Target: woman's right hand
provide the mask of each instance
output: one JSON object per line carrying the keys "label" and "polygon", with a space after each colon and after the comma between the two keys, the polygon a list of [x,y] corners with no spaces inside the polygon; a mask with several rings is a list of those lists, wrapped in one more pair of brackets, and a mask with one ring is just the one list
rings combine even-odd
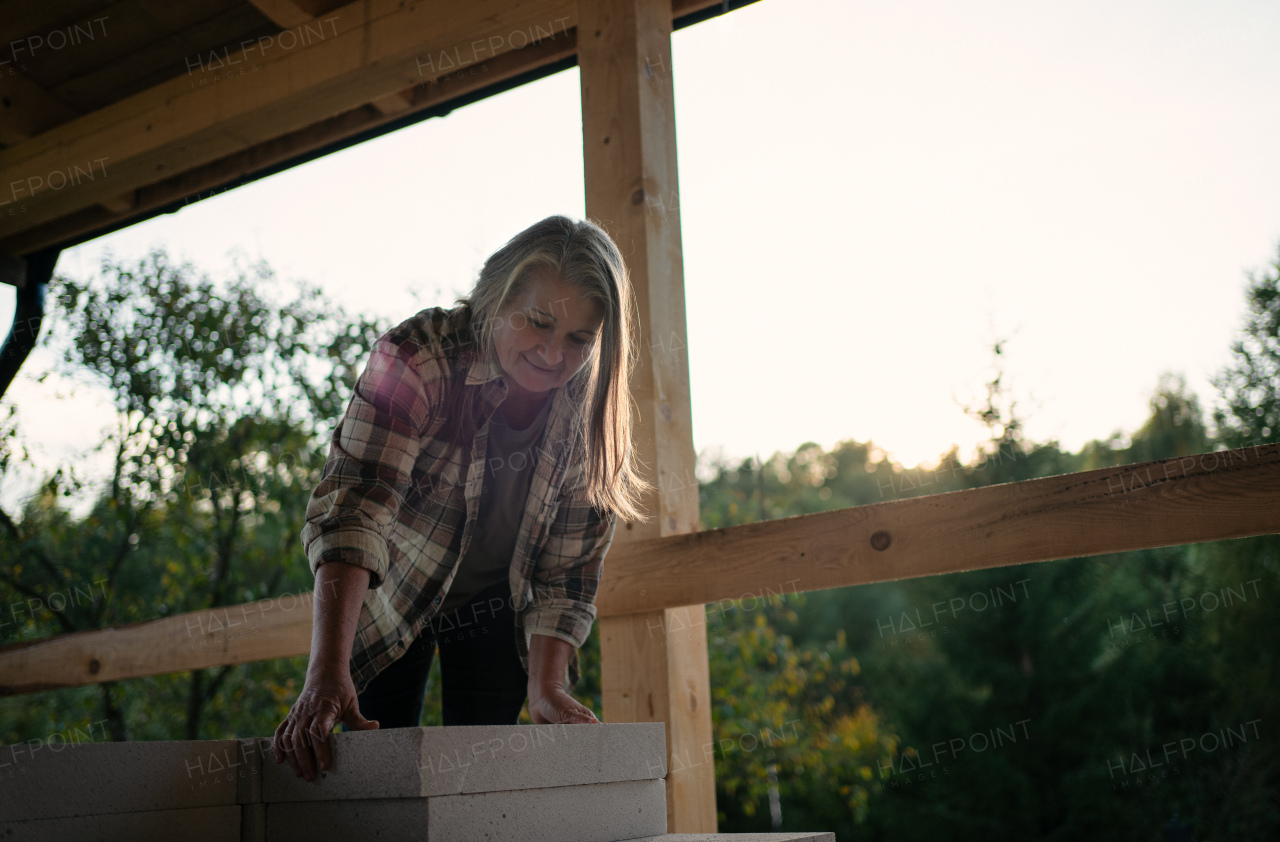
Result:
{"label": "woman's right hand", "polygon": [[335,561],[319,565],[314,588],[312,644],[304,688],[287,716],[275,731],[274,752],[276,762],[281,763],[287,758],[297,775],[313,782],[317,771],[328,770],[332,761],[328,737],[334,725],[340,721],[353,730],[376,730],[379,723],[368,721],[359,713],[355,687],[349,671],[349,662],[357,619],[370,579],[370,571],[360,566]]}
{"label": "woman's right hand", "polygon": [[355,687],[347,668],[335,666],[308,671],[304,688],[286,718],[275,731],[274,753],[277,764],[287,759],[297,775],[313,782],[317,772],[327,770],[333,762],[328,739],[336,722],[343,722],[351,730],[373,730],[379,727],[378,722],[365,719],[359,712]]}

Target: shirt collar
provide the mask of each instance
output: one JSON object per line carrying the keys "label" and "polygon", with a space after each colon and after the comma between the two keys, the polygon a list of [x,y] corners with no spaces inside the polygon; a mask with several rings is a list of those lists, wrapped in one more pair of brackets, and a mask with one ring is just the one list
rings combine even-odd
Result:
{"label": "shirt collar", "polygon": [[465,383],[469,385],[479,385],[493,381],[504,376],[504,373],[497,361],[490,358],[483,358],[470,363]]}
{"label": "shirt collar", "polygon": [[[486,417],[505,400],[508,393],[505,373],[495,358],[474,360],[470,363],[465,381],[467,385],[481,385],[481,394],[487,406]],[[573,414],[572,401],[569,387],[562,387],[554,390],[550,412],[546,424],[557,439],[563,439],[569,434],[570,420]]]}

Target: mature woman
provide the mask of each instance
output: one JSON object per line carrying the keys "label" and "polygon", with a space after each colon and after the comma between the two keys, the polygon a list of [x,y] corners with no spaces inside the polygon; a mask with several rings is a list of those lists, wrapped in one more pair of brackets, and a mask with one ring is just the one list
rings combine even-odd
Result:
{"label": "mature woman", "polygon": [[593,712],[568,694],[580,677],[578,655],[596,615],[593,603],[617,516],[638,519],[637,495],[647,487],[637,475],[630,443],[629,375],[634,359],[634,307],[626,267],[614,242],[595,224],[553,215],[515,236],[485,262],[475,287],[454,309],[426,308],[380,338],[331,439],[328,461],[308,506],[302,537],[315,579],[313,644],[304,689],[275,735],[275,757],[309,780],[331,763],[327,736],[338,721],[350,729],[417,726],[434,648],[440,646],[444,724],[514,724],[526,699],[534,723],[598,723]]}

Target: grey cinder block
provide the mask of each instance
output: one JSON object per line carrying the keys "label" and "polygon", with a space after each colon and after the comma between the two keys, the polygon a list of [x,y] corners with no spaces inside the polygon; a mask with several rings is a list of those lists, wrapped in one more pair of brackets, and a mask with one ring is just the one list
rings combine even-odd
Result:
{"label": "grey cinder block", "polygon": [[836,834],[829,832],[824,833],[664,833],[659,836],[645,836],[634,839],[618,839],[618,842],[836,842]]}
{"label": "grey cinder block", "polygon": [[0,816],[9,821],[236,805],[242,777],[249,777],[252,771],[235,740],[109,743],[105,742],[66,744],[56,750],[47,745],[28,756],[21,753],[25,744],[0,746],[0,760],[14,764],[15,774],[0,787]]}
{"label": "grey cinder block", "polygon": [[656,779],[527,790],[437,797],[430,799],[429,842],[451,842],[455,840],[483,839],[487,842],[607,842],[665,831],[666,823],[665,780]]}
{"label": "grey cinder block", "polygon": [[266,842],[266,818],[267,804],[259,802],[241,805],[240,829],[239,842]]}
{"label": "grey cinder block", "polygon": [[122,812],[100,815],[87,815],[0,823],[0,838],[10,842],[133,842],[140,840],[183,840],[187,842],[237,842],[241,837],[241,808],[237,805],[139,812]]}
{"label": "grey cinder block", "polygon": [[266,841],[271,842],[343,842],[347,840],[410,840],[426,842],[430,808],[428,799],[416,798],[370,799],[337,801],[270,803],[266,805]]}
{"label": "grey cinder block", "polygon": [[276,764],[269,751],[264,752],[262,771],[262,800],[270,802],[403,798],[572,786],[589,784],[661,779],[665,772],[665,724],[660,723],[464,726],[395,729],[338,733],[332,736],[333,767],[310,782],[296,776],[289,764]]}
{"label": "grey cinder block", "polygon": [[263,801],[263,768],[265,764],[274,763],[272,738],[248,738],[238,740],[238,760],[241,765],[236,771],[237,791],[237,802],[241,804],[255,804]]}
{"label": "grey cinder block", "polygon": [[482,839],[488,842],[608,842],[662,830],[666,825],[665,782],[661,779],[419,798],[272,803],[267,805],[267,842],[321,842],[351,839],[377,839],[392,842],[451,842]]}

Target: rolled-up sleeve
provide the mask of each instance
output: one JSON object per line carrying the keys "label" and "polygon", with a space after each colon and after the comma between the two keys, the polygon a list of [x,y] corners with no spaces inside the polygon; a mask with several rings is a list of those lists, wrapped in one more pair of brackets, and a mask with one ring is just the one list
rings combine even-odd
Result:
{"label": "rolled-up sleeve", "polygon": [[330,451],[320,480],[309,501],[301,537],[313,575],[324,562],[339,561],[370,569],[370,588],[377,588],[386,576],[389,562],[387,539],[411,483],[422,434],[430,417],[432,405],[423,376],[414,362],[417,346],[386,335],[377,341],[365,370],[358,377],[352,398],[330,441]]}
{"label": "rolled-up sleeve", "polygon": [[[585,643],[596,616],[594,601],[599,586],[604,558],[612,541],[616,523],[616,514],[604,516],[586,501],[577,498],[573,492],[565,492],[560,497],[555,518],[549,531],[549,537],[540,555],[532,582],[532,597],[525,613],[523,622],[526,635],[541,634],[564,640],[577,649]],[[566,484],[580,491],[576,482]]]}

